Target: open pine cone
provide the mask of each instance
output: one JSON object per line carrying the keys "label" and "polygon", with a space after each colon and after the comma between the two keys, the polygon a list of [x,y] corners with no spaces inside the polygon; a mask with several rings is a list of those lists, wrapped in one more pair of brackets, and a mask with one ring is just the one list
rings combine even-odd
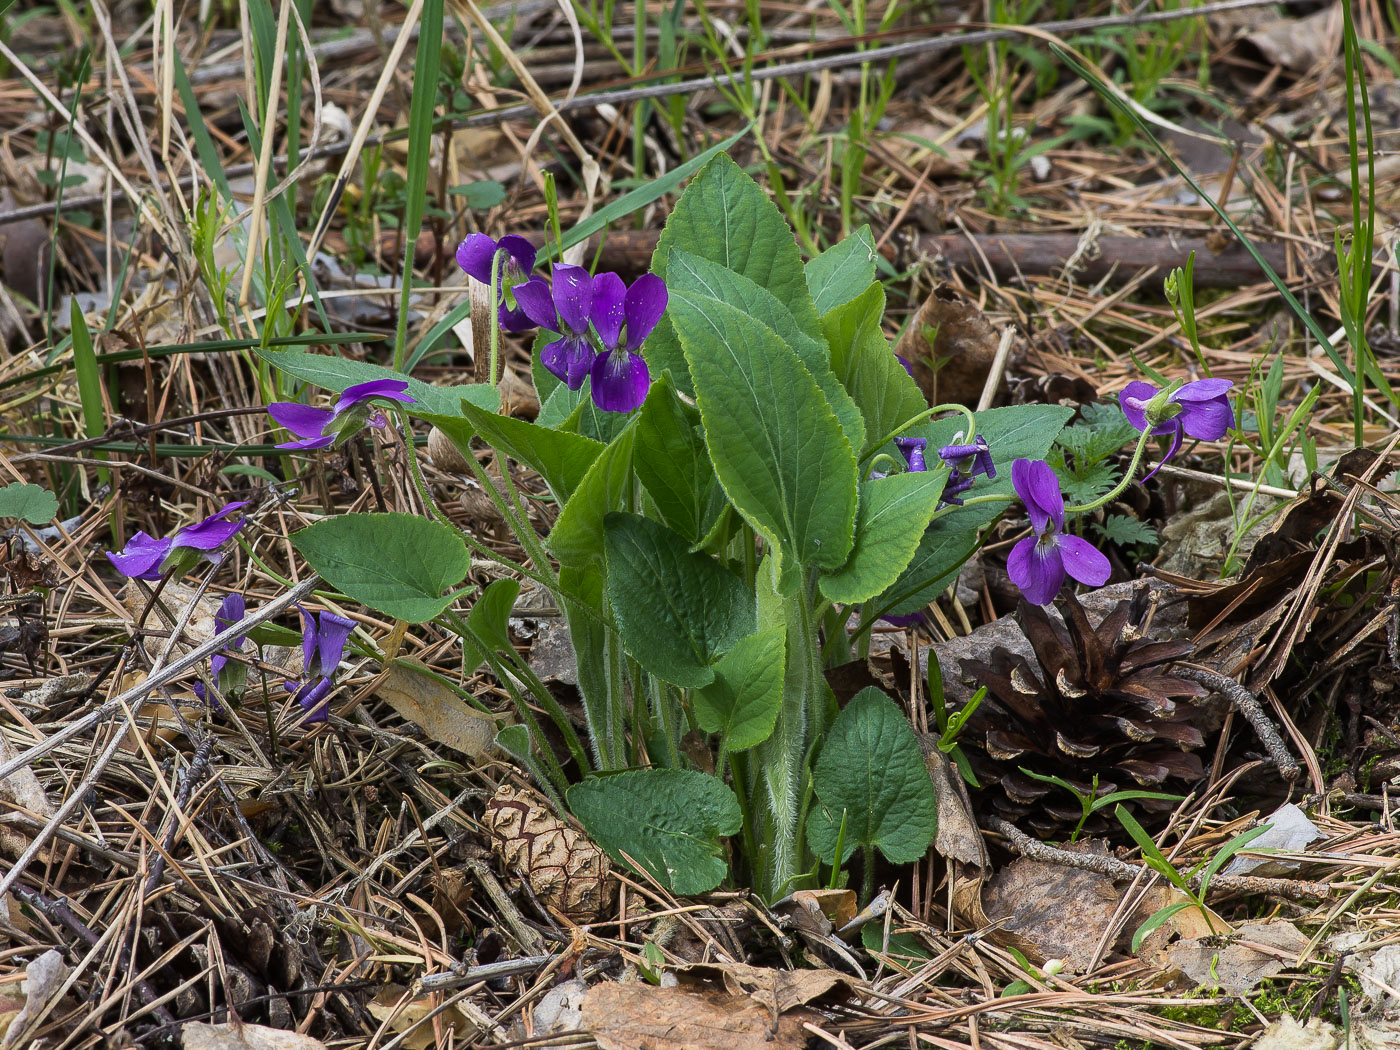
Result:
{"label": "open pine cone", "polygon": [[1201,761],[1193,751],[1203,746],[1203,736],[1192,723],[1199,713],[1194,705],[1209,693],[1199,684],[1171,674],[1171,663],[1193,651],[1189,641],[1152,641],[1147,635],[1155,602],[1145,587],[1113,608],[1094,629],[1072,593],[1060,600],[1064,626],[1039,607],[1022,602],[1016,616],[1036,655],[1038,667],[1001,647],[993,650],[989,662],[962,660],[962,671],[988,692],[960,738],[997,815],[1047,833],[1077,825],[1082,812],[1075,799],[1062,789],[1025,775],[1021,769],[1061,778],[1088,795],[1098,774],[1098,794],[1139,786],[1150,790],[1175,791],[1171,780],[1190,781],[1204,776]]}

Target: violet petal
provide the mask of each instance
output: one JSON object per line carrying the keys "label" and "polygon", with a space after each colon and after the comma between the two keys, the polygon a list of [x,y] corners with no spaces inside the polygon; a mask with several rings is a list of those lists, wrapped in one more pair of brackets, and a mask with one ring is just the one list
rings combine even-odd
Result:
{"label": "violet petal", "polygon": [[618,347],[624,322],[626,318],[624,305],[628,294],[624,281],[615,273],[605,272],[594,277],[593,301],[590,315],[594,326],[604,346],[611,350]]}
{"label": "violet petal", "polygon": [[1058,537],[1058,547],[1064,570],[1070,576],[1081,583],[1092,586],[1099,586],[1107,582],[1112,572],[1111,564],[1106,556],[1087,540],[1072,534],[1065,534]]}
{"label": "violet petal", "polygon": [[1026,537],[1016,544],[1008,559],[1008,573],[1012,581],[1022,592],[1028,602],[1037,605],[1047,605],[1059,592],[1065,580],[1065,571],[1058,546],[1055,542],[1040,542],[1034,537]]}
{"label": "violet petal", "polygon": [[573,333],[581,335],[587,333],[593,297],[593,279],[584,267],[556,264],[553,268],[553,299],[560,319]]}
{"label": "violet petal", "polygon": [[503,249],[508,253],[502,269],[501,285],[502,288],[528,277],[534,268],[537,256],[536,249],[528,239],[518,235],[507,235],[502,237],[496,245],[497,250]]}
{"label": "violet petal", "polygon": [[1181,413],[1177,420],[1187,435],[1197,439],[1214,441],[1222,438],[1234,424],[1234,413],[1227,397],[1220,396],[1209,400],[1182,403]]}
{"label": "violet petal", "polygon": [[568,335],[541,348],[541,364],[571,390],[578,390],[589,374],[596,356],[592,347],[581,337]]}
{"label": "violet petal", "polygon": [[926,470],[925,451],[927,444],[927,439],[921,438],[895,437],[894,442],[905,459],[910,472],[922,472]]}
{"label": "violet petal", "polygon": [[274,402],[267,406],[268,413],[283,428],[303,439],[316,439],[322,436],[325,429],[334,419],[335,414],[332,410],[313,407],[292,402]]}
{"label": "violet petal", "polygon": [[334,408],[335,414],[339,415],[364,402],[377,398],[392,400],[404,403],[416,403],[416,399],[405,393],[408,385],[405,380],[381,379],[350,386],[343,391]]}
{"label": "violet petal", "polygon": [[625,304],[626,334],[626,348],[630,351],[636,351],[655,328],[664,314],[668,301],[668,293],[664,281],[658,276],[648,273],[641,276],[627,290]]}
{"label": "violet petal", "polygon": [[227,505],[219,511],[195,525],[179,530],[174,536],[171,543],[172,548],[190,548],[206,551],[218,549],[243,527],[247,519],[240,519],[236,522],[227,520],[228,515],[246,506],[248,501],[238,501]]}
{"label": "violet petal", "polygon": [[328,721],[329,709],[326,700],[332,688],[332,681],[328,678],[321,678],[303,685],[293,697],[301,707],[308,712],[304,720],[308,724]]}
{"label": "violet petal", "polygon": [[1186,402],[1207,401],[1226,395],[1234,385],[1232,381],[1223,379],[1214,378],[1188,382],[1170,396],[1173,402]]}
{"label": "violet petal", "polygon": [[1052,522],[1056,533],[1063,529],[1064,513],[1064,504],[1058,480],[1050,466],[1042,460],[1016,459],[1012,466],[1013,487],[1025,505],[1032,525],[1037,535],[1044,534]]}
{"label": "violet petal", "polygon": [[355,625],[354,621],[329,612],[323,612],[319,615],[316,642],[320,673],[328,677],[332,675],[343,658],[346,642]]}
{"label": "violet petal", "polygon": [[1145,406],[1159,391],[1156,387],[1141,381],[1133,381],[1126,385],[1118,395],[1119,405],[1129,423],[1140,432],[1147,430]]}
{"label": "violet petal", "polygon": [[157,539],[139,530],[120,552],[106,552],[106,556],[111,563],[123,576],[148,580],[158,580],[160,575],[159,567],[171,549],[171,540],[166,538]]}
{"label": "violet petal", "polygon": [[598,355],[591,368],[593,402],[600,410],[612,412],[630,412],[642,404],[646,397],[650,382],[649,370],[643,358],[637,354],[621,349]]}
{"label": "violet petal", "polygon": [[489,285],[491,278],[492,261],[498,246],[494,239],[483,233],[470,234],[456,249],[456,261],[461,269],[475,279]]}
{"label": "violet petal", "polygon": [[548,282],[543,277],[535,276],[511,289],[519,308],[534,326],[553,331],[559,331],[559,322]]}

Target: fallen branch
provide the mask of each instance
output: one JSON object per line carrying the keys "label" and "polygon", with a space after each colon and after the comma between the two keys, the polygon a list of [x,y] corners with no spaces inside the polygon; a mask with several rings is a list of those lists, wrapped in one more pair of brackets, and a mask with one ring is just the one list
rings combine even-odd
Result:
{"label": "fallen branch", "polygon": [[1234,680],[1212,670],[1177,664],[1172,671],[1174,675],[1199,683],[1226,697],[1251,725],[1283,778],[1291,782],[1300,775],[1300,766],[1290,753],[1279,732],[1253,693]]}
{"label": "fallen branch", "polygon": [[[1120,881],[1137,879],[1143,873],[1151,874],[1152,870],[1142,865],[1131,864],[1111,856],[1078,853],[1052,847],[1033,838],[1010,823],[1000,818],[988,818],[987,829],[1005,837],[1014,851],[1029,859],[1095,872]],[[1216,874],[1209,881],[1210,889],[1255,895],[1272,895],[1297,900],[1327,899],[1331,893],[1328,884],[1297,880]],[[1187,879],[1198,890],[1204,877],[1201,873]]]}

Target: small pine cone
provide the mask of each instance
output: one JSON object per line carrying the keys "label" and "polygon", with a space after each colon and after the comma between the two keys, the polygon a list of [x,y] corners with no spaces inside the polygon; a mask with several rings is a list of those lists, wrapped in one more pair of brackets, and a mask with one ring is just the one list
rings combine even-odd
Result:
{"label": "small pine cone", "polygon": [[545,798],[531,789],[503,785],[486,805],[483,821],[492,838],[492,848],[509,870],[526,881],[542,903],[556,909],[577,922],[595,921],[613,906],[618,886],[610,871],[610,862],[605,853],[579,830],[555,814]]}

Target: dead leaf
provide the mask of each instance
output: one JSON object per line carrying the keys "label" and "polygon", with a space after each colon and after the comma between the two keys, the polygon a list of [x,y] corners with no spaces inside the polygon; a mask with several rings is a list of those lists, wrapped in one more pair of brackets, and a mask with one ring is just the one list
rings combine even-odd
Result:
{"label": "dead leaf", "polygon": [[27,1038],[46,1016],[49,1009],[60,995],[69,972],[59,952],[51,949],[38,956],[26,966],[25,976],[20,983],[20,990],[25,999],[24,1004],[10,1022],[0,1043],[0,1048],[27,1046]]}
{"label": "dead leaf", "polygon": [[432,677],[412,661],[399,660],[389,666],[376,690],[378,696],[388,702],[402,718],[421,727],[431,739],[471,758],[486,758],[492,754],[498,724],[509,724],[509,719],[495,717],[476,710],[465,703],[449,687]]}
{"label": "dead leaf", "polygon": [[931,404],[957,402],[975,407],[979,400],[999,344],[999,335],[976,306],[946,287],[934,289],[897,344],[895,352],[911,363],[915,380]]}
{"label": "dead leaf", "polygon": [[[987,886],[982,899],[986,917],[992,921],[1003,920],[1002,927],[989,935],[994,942],[1018,948],[1037,965],[1055,957],[1064,960],[1066,972],[1081,973],[1090,965],[1099,942],[1117,910],[1122,895],[1109,877],[1098,873],[1021,857],[996,873]],[[1104,844],[1084,842],[1076,845],[1086,852],[1106,852]]]}
{"label": "dead leaf", "polygon": [[963,778],[947,755],[938,749],[934,737],[928,736],[923,738],[925,764],[930,774],[937,802],[938,826],[933,846],[940,855],[976,868],[990,867],[990,859],[980,830],[972,814],[971,802]]}
{"label": "dead leaf", "polygon": [[701,988],[701,982],[721,980],[727,992],[733,996],[746,995],[769,1011],[775,1010],[783,1014],[839,991],[841,999],[848,998],[856,993],[856,986],[848,976],[829,968],[785,970],[734,963],[700,963],[680,968],[676,973],[684,987]]}
{"label": "dead leaf", "polygon": [[402,1034],[400,1044],[408,1050],[425,1050],[436,1045],[435,1028],[440,1027],[443,1031],[454,1030],[462,1037],[478,1033],[481,1029],[453,1005],[438,1011],[432,1020],[419,1024],[427,1015],[434,1012],[441,1004],[437,995],[425,995],[406,1003],[402,1003],[406,991],[401,985],[386,985],[367,1005],[368,1012],[379,1022],[388,1021],[390,1030]]}
{"label": "dead leaf", "polygon": [[[146,627],[171,630],[178,624],[186,609],[194,601],[198,592],[195,588],[170,579],[161,591],[157,604],[146,617]],[[199,598],[199,602],[186,623],[182,635],[182,640],[192,645],[198,645],[214,637],[219,631],[215,618],[222,600],[218,595],[205,594]],[[139,623],[149,601],[146,591],[133,582],[122,594],[123,605],[134,621]]]}
{"label": "dead leaf", "polygon": [[[1143,959],[1151,959],[1170,942],[1177,939],[1186,940],[1225,936],[1233,933],[1233,927],[1209,907],[1203,913],[1199,907],[1187,907],[1178,911],[1143,939],[1136,954]],[[1182,891],[1171,885],[1158,884],[1145,893],[1124,927],[1121,947],[1129,948],[1131,936],[1157,911],[1189,899]]]}
{"label": "dead leaf", "polygon": [[793,900],[809,910],[814,909],[822,914],[838,929],[843,927],[856,917],[858,909],[858,901],[855,892],[849,889],[796,890],[792,896]]}
{"label": "dead leaf", "polygon": [[[41,817],[51,817],[56,810],[32,769],[25,765],[0,781],[0,798]],[[0,852],[16,860],[30,844],[29,836],[11,826],[0,827]],[[7,763],[16,757],[17,753],[6,738],[0,735],[0,763]]]}
{"label": "dead leaf", "polygon": [[447,868],[439,871],[432,878],[433,893],[432,908],[442,921],[446,931],[453,935],[471,928],[468,907],[473,897],[474,883],[470,871],[462,868]]}
{"label": "dead leaf", "polygon": [[809,1037],[801,1022],[815,1019],[815,1015],[801,1011],[775,1016],[748,996],[734,996],[713,988],[697,992],[676,988],[661,988],[643,983],[605,983],[592,987],[582,1001],[582,1023],[603,1050],[798,1050],[806,1045]]}
{"label": "dead leaf", "polygon": [[[170,690],[168,699],[146,699],[135,711],[135,727],[128,729],[121,748],[133,753],[140,753],[142,740],[158,739],[168,743],[184,739],[185,724],[202,716],[204,705],[188,690]],[[119,690],[126,692],[138,686],[146,677],[144,672],[134,671],[122,676]],[[171,701],[189,709],[179,716]]]}
{"label": "dead leaf", "polygon": [[325,1050],[324,1044],[317,1039],[291,1031],[242,1023],[208,1024],[190,1021],[181,1028],[184,1050]]}
{"label": "dead leaf", "polygon": [[1243,995],[1261,981],[1282,971],[1306,949],[1309,940],[1287,921],[1247,923],[1238,928],[1233,938],[1208,937],[1179,941],[1168,946],[1156,961],[1164,968],[1179,970],[1198,987],[1218,988],[1227,995]]}
{"label": "dead leaf", "polygon": [[1253,1044],[1253,1050],[1335,1050],[1343,1041],[1342,1033],[1337,1027],[1319,1017],[1310,1018],[1306,1025],[1301,1025],[1290,1015],[1285,1013],[1277,1020],[1272,1022]]}

